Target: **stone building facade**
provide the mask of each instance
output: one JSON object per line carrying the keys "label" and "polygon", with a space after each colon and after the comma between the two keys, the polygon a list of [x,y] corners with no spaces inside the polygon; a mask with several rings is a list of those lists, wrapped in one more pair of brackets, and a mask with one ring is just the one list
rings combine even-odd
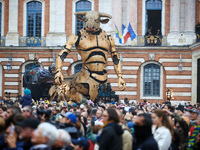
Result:
{"label": "stone building facade", "polygon": [[[0,0],[1,6],[1,36],[0,59],[0,98],[5,96],[5,92],[10,93],[11,98],[14,99],[19,95],[23,95],[23,75],[26,70],[27,65],[33,63],[36,57],[41,66],[47,69],[52,65],[54,54],[58,55],[62,46],[66,41],[69,35],[77,32],[77,21],[74,12],[81,10],[91,10],[103,12],[112,15],[112,19],[108,23],[101,26],[106,32],[114,37],[119,55],[121,56],[123,68],[122,75],[128,86],[125,91],[119,91],[117,77],[114,71],[113,63],[109,55],[107,66],[108,79],[113,89],[122,101],[126,97],[130,100],[142,100],[146,99],[151,102],[166,101],[166,92],[168,88],[173,90],[174,97],[173,102],[178,103],[181,101],[190,101],[194,103],[200,102],[198,98],[200,72],[198,60],[200,59],[200,45],[197,41],[198,36],[196,27],[200,21],[200,0]],[[127,27],[130,23],[137,36],[134,40],[129,39],[125,44],[120,44],[118,39],[115,35],[115,24],[122,33],[122,23]],[[74,74],[76,65],[80,64],[80,58],[74,46],[72,51],[64,61],[63,73]],[[152,45],[148,43],[152,39],[147,39],[147,32],[150,27],[154,31],[156,26],[160,31],[161,45],[154,44]],[[28,36],[32,33],[30,11],[39,16],[39,26],[33,24],[33,37]],[[9,61],[8,56],[12,56],[12,69],[8,71],[7,66]],[[182,69],[180,72],[178,66],[182,64]],[[38,18],[33,15],[34,20]],[[35,36],[38,32],[39,37]],[[154,32],[153,37],[156,40]]]}

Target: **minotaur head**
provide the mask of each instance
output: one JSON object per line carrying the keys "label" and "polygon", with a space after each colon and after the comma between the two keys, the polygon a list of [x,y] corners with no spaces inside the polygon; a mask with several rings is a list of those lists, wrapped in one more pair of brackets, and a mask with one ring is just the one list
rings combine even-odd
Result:
{"label": "minotaur head", "polygon": [[[90,33],[94,33],[100,30],[100,23],[106,24],[109,20],[110,19],[101,19],[101,17],[107,17],[111,19],[112,17],[109,15],[108,14],[102,13],[95,11],[80,11],[82,12],[77,12],[74,14],[78,16],[77,17],[80,21],[84,21],[84,26],[87,32]],[[82,17],[85,16],[85,18]]]}

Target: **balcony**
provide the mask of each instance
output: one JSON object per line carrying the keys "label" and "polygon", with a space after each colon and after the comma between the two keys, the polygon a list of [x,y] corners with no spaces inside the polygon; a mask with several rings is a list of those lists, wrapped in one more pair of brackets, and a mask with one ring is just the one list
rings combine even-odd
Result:
{"label": "balcony", "polygon": [[167,46],[167,38],[166,36],[158,35],[147,35],[145,36],[138,36],[138,46]]}
{"label": "balcony", "polygon": [[46,37],[19,37],[19,46],[34,47],[45,47],[46,45]]}
{"label": "balcony", "polygon": [[6,37],[2,37],[1,35],[0,40],[0,46],[3,47],[5,46],[5,41]]}

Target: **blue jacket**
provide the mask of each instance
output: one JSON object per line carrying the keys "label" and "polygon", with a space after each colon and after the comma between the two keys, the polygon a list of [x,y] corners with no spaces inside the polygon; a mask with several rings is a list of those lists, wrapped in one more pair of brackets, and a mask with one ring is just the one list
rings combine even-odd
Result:
{"label": "blue jacket", "polygon": [[24,95],[20,101],[20,104],[22,104],[22,108],[27,105],[31,106],[32,100],[32,99],[31,95]]}

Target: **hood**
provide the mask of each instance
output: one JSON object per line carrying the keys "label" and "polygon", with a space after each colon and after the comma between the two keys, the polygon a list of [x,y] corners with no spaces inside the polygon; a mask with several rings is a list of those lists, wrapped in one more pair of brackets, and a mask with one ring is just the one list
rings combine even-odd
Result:
{"label": "hood", "polygon": [[24,95],[24,98],[27,100],[32,100],[32,99],[31,95]]}
{"label": "hood", "polygon": [[122,126],[116,123],[113,123],[113,128],[114,130],[118,135],[122,135],[123,133]]}

